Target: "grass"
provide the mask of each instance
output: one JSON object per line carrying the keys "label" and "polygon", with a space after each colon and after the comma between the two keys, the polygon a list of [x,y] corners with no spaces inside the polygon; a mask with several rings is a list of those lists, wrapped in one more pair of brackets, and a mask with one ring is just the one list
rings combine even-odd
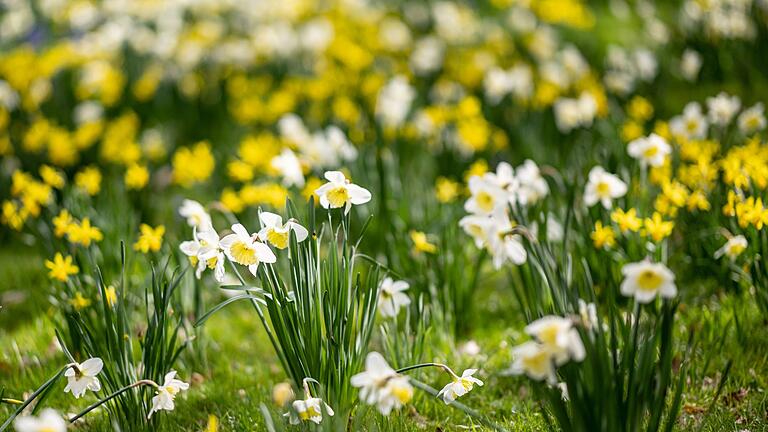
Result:
{"label": "grass", "polygon": [[[677,431],[759,431],[768,429],[768,335],[765,323],[747,294],[728,294],[683,307],[678,328],[678,341],[695,329],[698,342],[692,356],[693,371],[684,395],[684,409],[678,421]],[[174,413],[162,413],[164,430],[205,430],[210,414],[218,417],[222,431],[264,430],[264,419],[259,406],[266,405],[276,419],[280,414],[271,399],[271,388],[286,379],[264,331],[246,303],[234,305],[212,317],[205,327],[204,360],[188,358],[183,363],[187,366],[180,371],[181,376],[192,383],[192,389],[179,401]],[[7,305],[0,314],[0,386],[5,386],[7,396],[18,397],[32,391],[66,361],[56,349],[47,299],[48,286],[40,257],[23,248],[13,253],[3,250],[0,261],[0,276],[7,282],[0,287],[0,296],[6,299],[9,293],[25,292],[23,301]],[[523,319],[516,319],[516,308],[502,287],[484,284],[491,300],[479,304],[473,337],[482,347],[481,357],[474,359],[462,358],[458,353],[442,359],[460,368],[481,366],[485,386],[462,399],[464,403],[490,416],[510,431],[546,431],[547,426],[538,406],[532,398],[525,378],[503,376],[498,373],[509,365],[508,347],[522,339]],[[407,408],[387,418],[366,407],[358,408],[354,416],[364,421],[365,429],[372,431],[433,430],[463,430],[472,424],[471,419],[422,392]],[[92,396],[76,401],[64,393],[62,384],[45,403],[66,412],[75,412],[93,401]],[[101,431],[110,429],[105,416],[97,412],[78,424],[77,430]],[[713,403],[724,370],[729,360],[733,363],[719,398]],[[445,377],[427,374],[420,377],[434,387],[441,386]],[[10,414],[8,406],[0,406],[0,419]],[[737,304],[740,314],[737,326],[733,313]],[[513,323],[511,327],[499,326],[498,322]]]}

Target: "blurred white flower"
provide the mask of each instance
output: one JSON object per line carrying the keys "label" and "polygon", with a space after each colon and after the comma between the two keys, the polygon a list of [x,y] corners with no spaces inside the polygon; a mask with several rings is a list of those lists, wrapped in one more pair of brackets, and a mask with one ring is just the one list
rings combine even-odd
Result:
{"label": "blurred white flower", "polygon": [[58,412],[53,409],[47,408],[42,410],[39,416],[26,415],[18,417],[14,422],[14,426],[17,432],[66,432],[67,428],[67,423]]}
{"label": "blurred white flower", "polygon": [[409,84],[405,76],[399,75],[393,78],[381,89],[377,99],[375,111],[376,117],[385,127],[396,127],[402,124],[405,120],[411,108],[411,104],[416,95],[415,91]]}
{"label": "blurred white flower", "polygon": [[589,207],[595,205],[598,201],[602,204],[604,208],[609,209],[612,207],[612,200],[619,198],[625,195],[627,191],[627,185],[617,176],[607,172],[600,166],[596,166],[591,169],[588,178],[588,182],[585,188],[584,197],[585,204]]}
{"label": "blurred white flower", "polygon": [[261,262],[268,263],[272,263],[276,262],[276,257],[272,251],[267,245],[256,240],[257,235],[250,235],[243,225],[239,224],[234,224],[231,228],[233,233],[226,236],[220,240],[220,244],[228,258],[234,262],[247,267],[252,274],[256,276],[258,267]]}
{"label": "blurred white flower", "polygon": [[742,235],[739,235],[732,237],[719,249],[715,252],[714,257],[717,259],[725,255],[730,259],[733,260],[735,259],[745,251],[748,246],[747,239]]}
{"label": "blurred white flower", "polygon": [[199,202],[189,199],[185,199],[179,209],[179,214],[186,219],[189,226],[201,229],[205,229],[211,226],[212,223],[209,215],[205,209]]}
{"label": "blurred white flower", "polygon": [[401,307],[409,305],[411,301],[407,294],[403,293],[410,287],[408,283],[404,281],[395,281],[387,276],[382,282],[379,288],[378,309],[381,315],[385,317],[396,317]]}
{"label": "blurred white flower", "polygon": [[755,105],[745,110],[739,115],[738,120],[739,129],[745,134],[751,134],[763,130],[766,126],[766,118],[764,112],[764,107],[762,103],[756,103]]}
{"label": "blurred white flower", "polygon": [[468,369],[463,372],[461,376],[456,376],[452,378],[452,381],[445,385],[438,394],[437,397],[442,399],[447,405],[452,402],[458,397],[460,397],[466,394],[473,389],[474,385],[483,386],[483,382],[473,376],[477,371],[477,369]]}
{"label": "blurred white flower", "polygon": [[364,403],[371,405],[376,405],[380,413],[386,416],[394,409],[398,409],[411,400],[413,396],[413,389],[407,377],[397,374],[388,364],[381,354],[377,352],[372,352],[367,355],[365,363],[365,371],[351,377],[351,385],[360,389],[359,396]]}
{"label": "blurred white flower", "polygon": [[320,197],[320,203],[325,209],[345,207],[344,214],[348,213],[352,205],[359,205],[367,203],[371,200],[371,193],[367,190],[350,182],[341,171],[327,171],[324,176],[328,182],[315,190],[315,194]]}
{"label": "blurred white flower", "polygon": [[303,173],[301,164],[297,156],[292,150],[286,148],[277,156],[273,157],[270,163],[270,166],[277,171],[282,178],[282,181],[285,186],[292,186],[303,187],[305,183],[305,179]]}
{"label": "blurred white flower", "polygon": [[566,133],[578,127],[589,126],[592,124],[597,112],[597,105],[594,98],[590,93],[583,92],[578,99],[565,98],[561,98],[556,101],[554,105],[554,113],[557,126],[560,131]]}
{"label": "blurred white flower", "polygon": [[403,51],[408,48],[411,43],[411,32],[407,25],[400,20],[392,17],[387,17],[379,25],[378,37],[379,41],[384,48],[388,50],[398,52]]}
{"label": "blurred white flower", "polygon": [[472,176],[469,180],[468,184],[471,196],[464,204],[464,208],[468,213],[482,215],[489,215],[500,210],[505,209],[509,202],[509,194],[498,184],[496,176],[489,173],[479,176]]}
{"label": "blurred white flower", "polygon": [[555,373],[555,367],[550,352],[542,345],[533,341],[529,341],[512,348],[512,354],[513,362],[508,372],[515,375],[525,374],[530,378],[539,381],[545,380],[551,384],[555,384],[557,380]]}
{"label": "blurred white flower", "polygon": [[64,389],[64,392],[71,392],[75,398],[79,398],[85,394],[87,390],[98,392],[101,388],[101,384],[97,376],[103,370],[103,363],[100,358],[96,357],[87,360],[82,363],[73,365],[66,370],[64,375],[67,379],[67,384]]}
{"label": "blurred white flower", "polygon": [[157,393],[152,399],[152,407],[147,418],[150,418],[156,412],[163,410],[172,411],[175,407],[175,403],[174,401],[178,393],[189,388],[189,384],[182,381],[176,378],[177,371],[171,371],[165,375],[163,384],[157,388]]}
{"label": "blurred white flower", "polygon": [[729,123],[739,110],[741,106],[741,102],[738,96],[730,96],[724,92],[720,92],[716,97],[707,98],[708,116],[711,123],[720,126],[724,126]]}
{"label": "blurred white flower", "polygon": [[293,401],[292,405],[293,411],[286,413],[290,420],[291,424],[296,425],[304,421],[310,421],[316,424],[321,424],[323,417],[323,410],[329,416],[334,416],[334,411],[329,405],[319,398],[308,397],[307,399]]}
{"label": "blurred white flower", "polygon": [[706,135],[708,127],[708,122],[702,111],[701,105],[697,102],[690,102],[685,107],[682,114],[672,118],[669,124],[672,135],[679,139],[703,139]]}
{"label": "blurred white flower", "polygon": [[539,167],[533,160],[526,159],[523,164],[517,167],[516,172],[516,176],[519,186],[516,192],[516,201],[522,205],[527,205],[534,204],[549,194],[549,187],[546,181],[542,176]]}
{"label": "blurred white flower", "polygon": [[629,155],[640,161],[641,166],[645,167],[649,166],[654,167],[659,167],[663,165],[666,157],[671,153],[671,147],[664,138],[654,133],[646,137],[640,137],[630,142],[627,147]]}
{"label": "blurred white flower", "polygon": [[701,56],[697,51],[690,49],[686,49],[683,53],[680,64],[681,75],[687,80],[694,83],[697,79],[702,65],[702,60]]}
{"label": "blurred white flower", "polygon": [[551,355],[556,365],[560,366],[570,361],[580,361],[584,359],[585,355],[585,349],[579,334],[575,327],[571,319],[555,316],[545,316],[531,323],[525,327],[526,333],[535,338]]}
{"label": "blurred white flower", "polygon": [[674,274],[662,263],[654,263],[648,260],[623,265],[622,272],[624,276],[620,289],[622,295],[635,298],[638,303],[648,303],[655,299],[657,295],[666,298],[671,298],[677,295],[677,289],[674,282],[675,278]]}

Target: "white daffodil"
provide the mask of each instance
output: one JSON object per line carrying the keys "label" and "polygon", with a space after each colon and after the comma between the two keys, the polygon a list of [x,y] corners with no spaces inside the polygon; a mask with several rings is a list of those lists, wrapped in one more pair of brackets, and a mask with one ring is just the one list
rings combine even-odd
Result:
{"label": "white daffodil", "polygon": [[595,303],[588,303],[581,299],[580,298],[578,302],[579,306],[579,315],[583,326],[588,329],[593,329],[597,328],[599,322],[597,314],[597,309]]}
{"label": "white daffodil", "polygon": [[494,214],[490,219],[490,223],[487,233],[488,237],[487,244],[487,248],[493,258],[493,263],[495,268],[500,268],[505,262],[509,261],[516,265],[520,265],[526,262],[527,258],[527,253],[522,242],[521,236],[512,232],[515,225],[506,213],[502,211]]}
{"label": "white daffodil", "polygon": [[443,387],[438,394],[437,397],[442,399],[447,404],[454,401],[457,397],[461,397],[473,389],[474,385],[483,386],[483,382],[472,375],[477,372],[477,369],[468,369],[463,372],[461,376],[455,376],[452,381]]}
{"label": "white daffodil", "polygon": [[545,380],[551,384],[555,384],[557,380],[555,373],[555,368],[551,353],[541,344],[533,341],[529,341],[512,348],[512,354],[513,362],[508,372],[515,375],[525,374],[530,378],[539,381]]}
{"label": "white daffodil", "polygon": [[379,288],[378,310],[383,317],[396,317],[401,307],[406,306],[411,302],[410,298],[404,292],[409,288],[409,284],[404,281],[395,281],[387,276],[382,282]]}
{"label": "white daffodil", "polygon": [[333,416],[334,412],[332,408],[320,398],[314,398],[310,397],[306,399],[293,401],[292,405],[293,411],[285,414],[290,417],[290,423],[294,425],[301,423],[303,421],[310,421],[316,424],[320,424],[323,418],[323,411],[325,411],[328,416]]}
{"label": "white daffodil", "polygon": [[67,429],[67,423],[63,417],[56,411],[53,409],[47,408],[42,410],[39,416],[33,416],[31,415],[18,417],[14,422],[14,427],[17,432],[65,432]]}
{"label": "white daffodil", "polygon": [[663,137],[653,133],[647,137],[641,137],[634,140],[629,143],[627,148],[630,156],[639,160],[643,167],[649,166],[654,167],[659,167],[663,165],[666,157],[671,153],[671,147]]}
{"label": "white daffodil", "polygon": [[287,148],[278,155],[272,158],[270,165],[273,169],[277,171],[282,178],[282,181],[285,186],[292,186],[303,187],[305,183],[305,179],[303,173],[301,164],[298,158],[294,152]]}
{"label": "white daffodil", "polygon": [[677,293],[677,289],[674,282],[675,277],[671,270],[661,263],[654,263],[647,260],[628,264],[623,266],[622,271],[624,278],[620,288],[622,295],[630,297],[634,297],[637,302],[642,303],[649,303],[658,295],[664,298],[673,298]]}
{"label": "white daffodil", "polygon": [[185,199],[179,209],[179,214],[186,219],[189,226],[204,229],[211,226],[212,224],[210,216],[205,209],[203,205],[198,202],[193,200]]}
{"label": "white daffodil", "polygon": [[344,213],[348,213],[352,205],[359,205],[367,203],[371,200],[371,193],[367,190],[350,182],[341,171],[327,171],[324,176],[329,181],[314,192],[320,197],[320,204],[325,208],[345,208]]}
{"label": "white daffodil", "polygon": [[556,365],[560,366],[572,360],[578,362],[583,360],[585,356],[585,349],[579,334],[570,319],[557,316],[545,316],[531,323],[525,327],[526,333],[535,338],[551,355]]}
{"label": "white daffodil", "polygon": [[276,262],[276,256],[267,245],[256,240],[257,235],[252,235],[240,224],[236,224],[231,227],[233,233],[226,236],[220,240],[220,244],[228,258],[234,262],[247,267],[251,273],[256,276],[258,267],[261,262],[268,263],[272,263]]}
{"label": "white daffodil", "polygon": [[411,400],[413,396],[413,389],[407,377],[399,375],[391,368],[381,354],[377,352],[372,352],[367,355],[365,363],[365,371],[351,377],[351,385],[360,389],[359,396],[364,403],[371,405],[376,405],[381,414],[388,415],[394,409],[398,409]]}
{"label": "white daffodil", "polygon": [[260,212],[259,217],[262,224],[262,228],[257,234],[260,240],[267,242],[279,249],[285,249],[289,244],[290,233],[292,230],[296,238],[297,242],[303,242],[308,236],[308,230],[293,219],[288,220],[284,225],[281,216],[270,212]]}
{"label": "white daffodil", "polygon": [[103,363],[101,359],[97,357],[88,359],[82,363],[73,365],[66,370],[64,374],[68,381],[63,392],[71,392],[75,398],[79,398],[85,394],[88,389],[96,393],[101,389],[101,385],[97,376],[103,368]]}
{"label": "white daffodil", "polygon": [[497,178],[495,175],[489,173],[482,176],[472,176],[469,180],[469,188],[471,195],[469,199],[465,202],[464,207],[468,213],[480,215],[489,215],[506,207],[509,201],[509,197],[505,190],[499,186]]}
{"label": "white daffodil", "polygon": [[189,384],[182,381],[176,378],[177,371],[171,371],[165,375],[163,384],[157,388],[157,394],[153,397],[152,402],[153,405],[149,413],[148,418],[150,418],[156,412],[163,410],[172,411],[175,407],[175,398],[180,391],[189,389]]}
{"label": "white daffodil", "polygon": [[188,257],[192,265],[196,267],[195,278],[200,279],[203,271],[207,268],[214,270],[214,276],[217,282],[223,282],[225,274],[225,263],[224,254],[220,246],[220,241],[218,233],[210,226],[207,229],[199,231],[195,227],[193,230],[193,240],[182,242],[179,247],[182,252]]}
{"label": "white daffodil", "polygon": [[516,201],[522,205],[526,205],[533,204],[548,195],[549,191],[548,184],[541,174],[539,167],[534,161],[528,159],[521,165],[516,168],[516,175],[518,186]]}
{"label": "white daffodil", "polygon": [[459,220],[459,226],[469,235],[473,238],[475,245],[479,248],[484,248],[488,243],[489,234],[493,225],[493,220],[489,217],[481,215],[468,215]]}
{"label": "white daffodil", "polygon": [[375,116],[384,127],[396,127],[402,124],[407,117],[416,94],[415,90],[408,82],[406,76],[398,75],[391,79],[380,91],[377,98],[375,110]]}
{"label": "white daffodil", "polygon": [[669,125],[671,134],[679,139],[703,139],[706,135],[708,127],[708,122],[702,111],[701,105],[697,102],[690,102],[685,107],[682,114],[671,119]]}
{"label": "white daffodil", "polygon": [[741,102],[738,96],[730,96],[724,92],[720,92],[716,97],[711,97],[707,99],[708,115],[711,123],[716,125],[723,126],[727,125],[732,119],[741,107]]}
{"label": "white daffodil", "polygon": [[745,110],[739,115],[738,120],[739,129],[745,134],[751,134],[763,130],[766,126],[766,118],[764,112],[764,106],[762,103],[758,103],[753,106]]}
{"label": "white daffodil", "polygon": [[683,53],[680,64],[681,73],[685,79],[692,82],[696,80],[703,62],[700,54],[694,50],[687,48]]}
{"label": "white daffodil", "polygon": [[599,201],[606,210],[612,208],[612,200],[619,198],[625,195],[627,191],[627,185],[617,176],[607,172],[600,166],[594,166],[589,173],[588,180],[584,194],[584,202],[589,207],[593,206]]}
{"label": "white daffodil", "polygon": [[733,260],[735,259],[745,251],[748,246],[747,239],[742,235],[738,235],[731,238],[719,249],[715,252],[714,257],[717,259],[725,255],[730,259]]}

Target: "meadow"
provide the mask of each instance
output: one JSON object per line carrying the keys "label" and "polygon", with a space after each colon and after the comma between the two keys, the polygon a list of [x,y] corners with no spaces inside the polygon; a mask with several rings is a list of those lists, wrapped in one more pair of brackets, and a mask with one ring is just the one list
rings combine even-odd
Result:
{"label": "meadow", "polygon": [[361,0],[0,0],[0,432],[126,431],[575,431],[579,432],[768,431],[768,126],[764,105],[768,95],[768,2],[762,0],[602,1],[565,0],[387,1]]}

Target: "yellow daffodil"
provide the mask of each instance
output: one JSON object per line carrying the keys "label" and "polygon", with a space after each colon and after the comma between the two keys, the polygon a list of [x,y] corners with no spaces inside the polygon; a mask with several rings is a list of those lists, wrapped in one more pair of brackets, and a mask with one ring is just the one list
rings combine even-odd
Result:
{"label": "yellow daffodil", "polygon": [[72,243],[81,245],[88,248],[92,242],[98,242],[103,239],[103,235],[99,228],[91,225],[89,218],[84,218],[79,224],[75,223],[72,223],[67,232],[68,240]]}
{"label": "yellow daffodil", "polygon": [[78,274],[79,268],[73,264],[73,260],[71,256],[67,255],[65,258],[61,253],[56,253],[53,260],[46,260],[45,265],[49,270],[49,277],[65,283],[71,275]]}
{"label": "yellow daffodil", "polygon": [[674,227],[674,221],[664,221],[661,214],[657,212],[654,212],[651,218],[644,218],[644,234],[649,237],[655,242],[659,242],[670,235]]}
{"label": "yellow daffodil", "polygon": [[83,296],[80,292],[76,292],[74,297],[68,301],[75,309],[75,310],[79,311],[86,308],[91,305],[91,300]]}
{"label": "yellow daffodil", "polygon": [[162,245],[165,228],[162,224],[154,228],[147,224],[140,224],[140,236],[133,246],[134,250],[138,251],[142,253],[155,252],[159,251]]}
{"label": "yellow daffodil", "polygon": [[408,233],[413,243],[413,248],[416,253],[423,253],[434,254],[437,250],[437,246],[429,242],[427,235],[423,232],[414,230],[412,230]]}
{"label": "yellow daffodil", "polygon": [[615,238],[615,234],[611,226],[604,226],[600,220],[595,223],[594,229],[590,236],[593,241],[594,247],[598,249],[609,248],[615,246],[616,242]]}

